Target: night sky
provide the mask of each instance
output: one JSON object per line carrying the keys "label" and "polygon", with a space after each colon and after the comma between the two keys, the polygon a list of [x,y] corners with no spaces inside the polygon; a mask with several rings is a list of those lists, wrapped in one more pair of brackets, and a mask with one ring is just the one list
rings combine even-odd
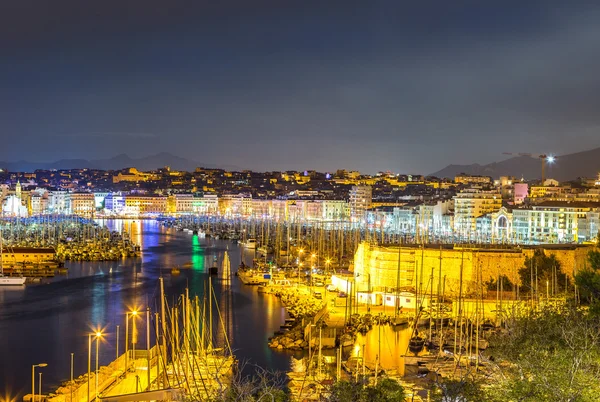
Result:
{"label": "night sky", "polygon": [[505,158],[502,151],[563,154],[600,147],[600,4],[544,1],[411,2],[411,6],[400,0],[337,1],[247,0],[44,1],[4,0],[0,6],[0,161],[51,161],[63,158],[106,158],[122,153],[140,157],[164,151],[201,162],[231,165],[258,170],[315,169],[324,171],[342,168],[374,172],[385,169],[406,173],[431,173],[450,163],[486,163]]}

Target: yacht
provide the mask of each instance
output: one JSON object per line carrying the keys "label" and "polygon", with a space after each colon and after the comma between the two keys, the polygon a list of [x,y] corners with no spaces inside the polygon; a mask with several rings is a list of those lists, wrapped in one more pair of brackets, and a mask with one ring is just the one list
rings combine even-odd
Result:
{"label": "yacht", "polygon": [[0,286],[21,286],[25,284],[26,277],[12,277],[4,276],[4,275],[0,273]]}
{"label": "yacht", "polygon": [[250,249],[256,249],[257,242],[256,239],[250,238],[244,243],[244,247]]}

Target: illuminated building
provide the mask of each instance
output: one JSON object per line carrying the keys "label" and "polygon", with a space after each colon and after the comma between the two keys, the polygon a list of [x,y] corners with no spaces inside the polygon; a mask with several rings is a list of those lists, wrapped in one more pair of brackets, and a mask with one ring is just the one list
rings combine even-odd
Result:
{"label": "illuminated building", "polygon": [[119,215],[124,213],[125,207],[125,197],[120,193],[111,193],[105,198],[104,203],[104,208],[107,213]]}
{"label": "illuminated building", "polygon": [[471,232],[475,232],[476,228],[476,219],[481,216],[498,211],[502,205],[501,194],[495,191],[486,191],[469,189],[458,193],[454,198],[455,217],[454,218],[454,231],[460,235],[465,236],[470,236]]}
{"label": "illuminated building", "polygon": [[488,185],[492,183],[492,178],[488,176],[481,176],[461,174],[462,175],[459,175],[455,176],[454,181],[456,184],[475,184]]}
{"label": "illuminated building", "polygon": [[153,195],[148,195],[130,194],[125,196],[125,214],[136,216],[147,214],[165,214],[167,211],[167,199],[165,196]]}
{"label": "illuminated building", "polygon": [[48,198],[48,209],[50,213],[59,214],[66,214],[70,213],[69,208],[69,193],[65,191],[59,190],[57,191],[50,191]]}
{"label": "illuminated building", "polygon": [[192,194],[175,194],[168,197],[167,202],[167,212],[171,214],[190,214],[194,212],[195,199]]}
{"label": "illuminated building", "polygon": [[343,220],[346,216],[347,202],[340,200],[321,200],[322,208],[322,219],[328,221],[336,221]]}
{"label": "illuminated building", "polygon": [[3,216],[18,217],[28,217],[28,211],[26,206],[22,205],[21,199],[15,195],[10,195],[5,198],[2,208],[2,212]]}
{"label": "illuminated building", "polygon": [[113,183],[128,182],[141,182],[148,181],[152,176],[151,174],[138,171],[137,169],[132,167],[126,170],[126,172],[120,172],[112,178]]}
{"label": "illuminated building", "polygon": [[[575,202],[565,202],[547,201],[540,204],[534,205],[529,208],[521,208],[513,210],[513,228],[516,241],[527,243],[550,243],[579,242],[595,236],[589,232],[598,227],[596,214],[600,211],[598,204]],[[580,239],[579,227],[580,223],[585,227]]]}
{"label": "illuminated building", "polygon": [[88,218],[92,218],[96,210],[95,198],[93,193],[78,193],[69,193],[67,198],[68,206],[68,210],[72,214]]}
{"label": "illuminated building", "polygon": [[529,187],[527,183],[515,183],[514,185],[513,198],[513,202],[515,205],[519,205],[523,203],[528,196]]}
{"label": "illuminated building", "polygon": [[351,188],[349,196],[350,217],[353,222],[359,222],[365,219],[365,214],[368,209],[372,207],[372,187],[367,185],[358,185]]}
{"label": "illuminated building", "polygon": [[194,213],[203,214],[216,214],[219,210],[219,197],[215,194],[205,194],[201,197],[194,199]]}

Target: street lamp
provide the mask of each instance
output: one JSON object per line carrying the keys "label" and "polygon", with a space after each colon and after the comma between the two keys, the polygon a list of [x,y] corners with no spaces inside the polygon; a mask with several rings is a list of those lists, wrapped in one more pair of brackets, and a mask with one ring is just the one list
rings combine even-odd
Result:
{"label": "street lamp", "polygon": [[96,400],[98,397],[98,384],[99,364],[99,341],[102,334],[99,330],[95,333],[96,339],[96,359],[95,380],[95,394]]}
{"label": "street lamp", "polygon": [[[125,353],[126,356],[125,361],[125,372],[127,372],[129,365],[128,366],[129,356],[128,350],[129,344],[129,334],[128,330],[129,326],[129,315],[133,316],[131,317],[136,317],[138,313],[136,309],[132,311],[126,313],[126,330]],[[133,344],[133,359],[135,362],[135,343],[137,342],[132,342]],[[134,327],[132,337],[132,339],[136,331],[135,330],[135,319],[133,319],[133,323]]]}
{"label": "street lamp", "polygon": [[97,382],[98,350],[98,341],[102,334],[99,330],[98,332],[88,334],[88,366],[87,385],[88,401],[90,401],[90,386],[91,364],[91,351],[92,335],[96,338],[97,345],[96,346],[96,388],[95,392],[97,398]]}
{"label": "street lamp", "polygon": [[42,368],[47,366],[47,363],[40,363],[38,364],[32,365],[32,402],[35,402],[35,368],[37,367]]}

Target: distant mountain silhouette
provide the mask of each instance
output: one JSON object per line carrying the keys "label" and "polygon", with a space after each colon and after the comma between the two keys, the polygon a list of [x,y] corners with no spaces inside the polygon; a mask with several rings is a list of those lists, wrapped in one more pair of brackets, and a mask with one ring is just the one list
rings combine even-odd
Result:
{"label": "distant mountain silhouette", "polygon": [[15,162],[0,162],[0,167],[10,171],[25,172],[32,172],[38,169],[50,170],[51,169],[80,169],[85,168],[107,170],[118,170],[131,167],[135,167],[142,171],[154,170],[165,166],[169,166],[174,170],[194,171],[196,167],[219,168],[229,170],[241,170],[239,167],[230,165],[218,165],[202,163],[173,155],[167,152],[162,152],[155,155],[139,158],[132,158],[125,154],[120,154],[114,157],[107,159],[90,160],[80,159],[63,159],[53,162],[31,162],[23,160]]}
{"label": "distant mountain silhouette", "polygon": [[[527,180],[541,179],[541,162],[539,158],[527,156],[518,156],[503,161],[491,163],[486,165],[475,164],[467,165],[450,165],[439,171],[431,174],[440,178],[452,178],[462,173],[473,175],[482,175],[497,178],[501,176],[513,176],[519,178],[523,177]],[[559,181],[564,181],[573,180],[579,177],[587,177],[592,178],[596,177],[600,171],[600,148],[590,150],[556,157],[556,161],[552,165],[546,164],[546,177],[555,179]]]}

